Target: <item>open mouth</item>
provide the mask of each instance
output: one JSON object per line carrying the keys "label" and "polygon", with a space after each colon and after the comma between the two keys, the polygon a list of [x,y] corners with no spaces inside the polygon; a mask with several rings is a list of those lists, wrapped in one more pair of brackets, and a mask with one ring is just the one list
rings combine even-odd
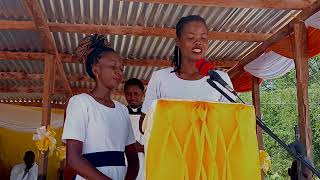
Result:
{"label": "open mouth", "polygon": [[202,49],[198,48],[193,48],[192,51],[194,53],[202,53]]}

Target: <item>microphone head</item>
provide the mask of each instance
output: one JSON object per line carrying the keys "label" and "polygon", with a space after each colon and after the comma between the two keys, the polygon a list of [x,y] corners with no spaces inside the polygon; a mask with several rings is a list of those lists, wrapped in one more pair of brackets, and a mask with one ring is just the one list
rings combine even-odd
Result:
{"label": "microphone head", "polygon": [[216,80],[221,79],[222,79],[220,75],[215,71],[209,71],[208,74],[211,78],[212,79]]}
{"label": "microphone head", "polygon": [[[211,79],[218,82],[223,86],[225,87],[229,86],[222,78],[219,73],[218,73],[215,71],[208,71],[208,75],[210,76],[210,80]],[[233,92],[233,89],[232,90]]]}
{"label": "microphone head", "polygon": [[195,64],[195,66],[199,71],[202,76],[206,76],[208,75],[208,71],[210,70],[214,70],[215,68],[215,66],[211,63],[202,58],[203,59],[199,59]]}

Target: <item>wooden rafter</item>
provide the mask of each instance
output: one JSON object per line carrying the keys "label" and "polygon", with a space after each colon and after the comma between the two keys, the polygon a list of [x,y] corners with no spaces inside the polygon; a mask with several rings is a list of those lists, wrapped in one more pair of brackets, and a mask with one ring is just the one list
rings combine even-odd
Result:
{"label": "wooden rafter", "polygon": [[240,8],[263,8],[284,9],[295,9],[300,10],[308,7],[316,0],[196,0],[198,1],[192,0],[127,0],[130,1],[138,2],[153,3],[172,4],[185,5],[200,6],[215,7],[219,7]]}
{"label": "wooden rafter", "polygon": [[[16,87],[0,87],[0,92],[5,93],[15,92],[24,93],[41,93],[43,92],[43,88],[39,86],[40,87],[35,86],[37,87],[31,86],[33,87],[18,86],[14,86]],[[92,89],[88,88],[72,88],[74,94],[85,93],[89,92]],[[54,92],[58,94],[63,94],[65,91],[65,89],[63,88],[56,88]],[[123,94],[123,92],[119,90],[115,90],[111,93],[114,95],[117,95],[122,96]]]}
{"label": "wooden rafter", "polygon": [[47,20],[44,15],[40,6],[39,1],[35,0],[24,0],[24,2],[32,18],[35,25],[36,29],[39,33],[42,40],[42,42],[48,53],[55,55],[55,62],[57,66],[56,66],[61,76],[65,87],[68,91],[69,94],[72,94],[72,91],[70,85],[67,80],[58,52],[54,39],[49,29],[48,23]]}
{"label": "wooden rafter", "polygon": [[36,29],[36,27],[33,21],[20,21],[4,20],[0,20],[0,29],[3,30],[30,30],[35,31]]}
{"label": "wooden rafter", "polygon": [[305,9],[298,15],[297,19],[301,21],[303,21],[307,19],[314,14],[319,11],[320,11],[320,0],[316,0],[310,7]]}
{"label": "wooden rafter", "polygon": [[[79,24],[57,23],[48,23],[49,29],[52,32],[59,32],[82,33],[88,34],[95,33],[103,34],[122,35],[150,36],[157,36],[162,37],[175,38],[175,29],[169,28],[146,27],[138,26],[125,26],[103,25]],[[269,33],[256,33],[228,32],[224,32],[210,31],[208,35],[209,40],[222,40],[239,41],[260,42],[264,41],[269,38],[273,34]],[[7,30],[11,29],[16,30],[35,30],[36,28],[34,24],[30,21],[18,21],[0,20],[0,29],[4,29]]]}
{"label": "wooden rafter", "polygon": [[[150,36],[157,36],[164,37],[175,38],[175,29],[167,28],[148,27],[134,26],[122,26],[100,25],[78,24],[50,23],[50,30],[53,32],[70,32],[93,33],[107,34],[120,35],[127,35]],[[272,35],[268,33],[248,33],[228,32],[224,32],[210,31],[208,35],[209,40],[222,40],[245,41],[250,41],[259,42],[265,40]]]}
{"label": "wooden rafter", "polygon": [[[43,53],[35,52],[37,53],[29,52],[16,52],[4,51],[0,51],[0,59],[3,60],[44,60],[44,58],[47,54],[48,53]],[[62,58],[63,56],[64,55],[59,56]]]}
{"label": "wooden rafter", "polygon": [[[18,52],[0,51],[0,60],[43,60],[46,54],[47,53],[27,52]],[[171,66],[171,61],[169,60],[162,60],[142,59],[125,59],[124,61],[124,65],[127,66],[139,66],[160,67],[167,67]],[[239,62],[235,60],[210,60],[215,63],[218,68],[226,68],[226,69],[230,68],[234,66]],[[76,57],[71,55],[72,54],[59,54],[60,57],[62,62],[77,63],[79,63],[79,61]]]}
{"label": "wooden rafter", "polygon": [[[43,74],[32,73],[30,74],[23,72],[0,72],[0,80],[42,80],[43,78]],[[95,82],[87,76],[73,75],[67,75],[67,80],[75,82],[75,81],[80,82]],[[146,85],[148,84],[148,80],[142,80],[143,84]],[[121,83],[123,83],[127,80],[125,80]]]}
{"label": "wooden rafter", "polygon": [[254,60],[262,54],[263,54],[268,47],[282,39],[293,33],[293,25],[297,20],[302,21],[306,20],[308,18],[320,10],[320,0],[315,0],[317,1],[314,1],[313,5],[308,8],[305,9],[301,12],[299,14],[296,18],[291,21],[286,25],[265,41],[262,43],[249,54],[239,61],[239,63],[235,66],[228,72],[231,78],[237,76],[243,71],[243,67]]}
{"label": "wooden rafter", "polygon": [[29,74],[22,72],[0,72],[0,80],[8,79],[9,80],[42,80],[43,78],[43,74]]}
{"label": "wooden rafter", "polygon": [[[22,86],[16,86],[14,87],[2,87],[0,88],[0,92],[9,93],[7,92],[12,92],[29,93],[42,93],[43,91],[43,87],[37,87],[33,86],[28,87]],[[84,88],[76,88],[78,89],[73,88],[74,91],[76,91],[75,93],[87,92],[88,90],[87,88],[83,89]],[[56,88],[54,91],[56,92],[54,93],[58,93],[60,94],[65,92],[65,90],[60,88]]]}

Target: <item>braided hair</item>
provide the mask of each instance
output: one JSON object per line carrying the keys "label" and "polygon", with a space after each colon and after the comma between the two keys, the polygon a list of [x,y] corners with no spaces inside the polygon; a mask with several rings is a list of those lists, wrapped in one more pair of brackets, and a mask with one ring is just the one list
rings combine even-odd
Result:
{"label": "braided hair", "polygon": [[[206,23],[204,19],[201,16],[197,15],[191,15],[183,17],[178,21],[178,22],[176,26],[176,35],[178,38],[181,37],[181,34],[184,27],[187,23],[195,21],[200,22],[201,22],[206,25]],[[177,46],[175,46],[173,59],[172,61],[172,65],[174,68],[175,69],[171,72],[179,72],[179,71],[181,68],[181,51],[179,47]]]}
{"label": "braided hair", "polygon": [[95,80],[96,78],[93,72],[92,67],[94,64],[98,63],[101,57],[101,54],[105,52],[115,52],[115,50],[113,49],[108,41],[106,36],[98,34],[94,34],[86,37],[81,41],[76,50],[76,53],[79,59],[81,60],[85,67],[87,73],[91,78]]}

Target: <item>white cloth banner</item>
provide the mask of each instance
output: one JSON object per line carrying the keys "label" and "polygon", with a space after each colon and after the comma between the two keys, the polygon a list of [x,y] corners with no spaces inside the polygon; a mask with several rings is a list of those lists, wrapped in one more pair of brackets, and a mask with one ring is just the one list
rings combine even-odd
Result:
{"label": "white cloth banner", "polygon": [[305,23],[307,27],[310,26],[315,28],[320,29],[320,11],[319,11],[313,15],[306,20],[305,19]]}
{"label": "white cloth banner", "polygon": [[[0,127],[17,131],[30,132],[35,132],[37,128],[41,126],[42,113],[41,108],[31,107],[19,106],[7,104],[0,103]],[[56,113],[52,112],[51,115],[51,127],[56,128],[61,127],[63,126],[64,118],[63,113]]]}
{"label": "white cloth banner", "polygon": [[262,79],[274,79],[283,76],[295,67],[294,60],[287,58],[276,53],[272,51],[269,52],[264,54],[259,57],[245,66],[244,67],[245,71],[246,71],[253,75]]}

